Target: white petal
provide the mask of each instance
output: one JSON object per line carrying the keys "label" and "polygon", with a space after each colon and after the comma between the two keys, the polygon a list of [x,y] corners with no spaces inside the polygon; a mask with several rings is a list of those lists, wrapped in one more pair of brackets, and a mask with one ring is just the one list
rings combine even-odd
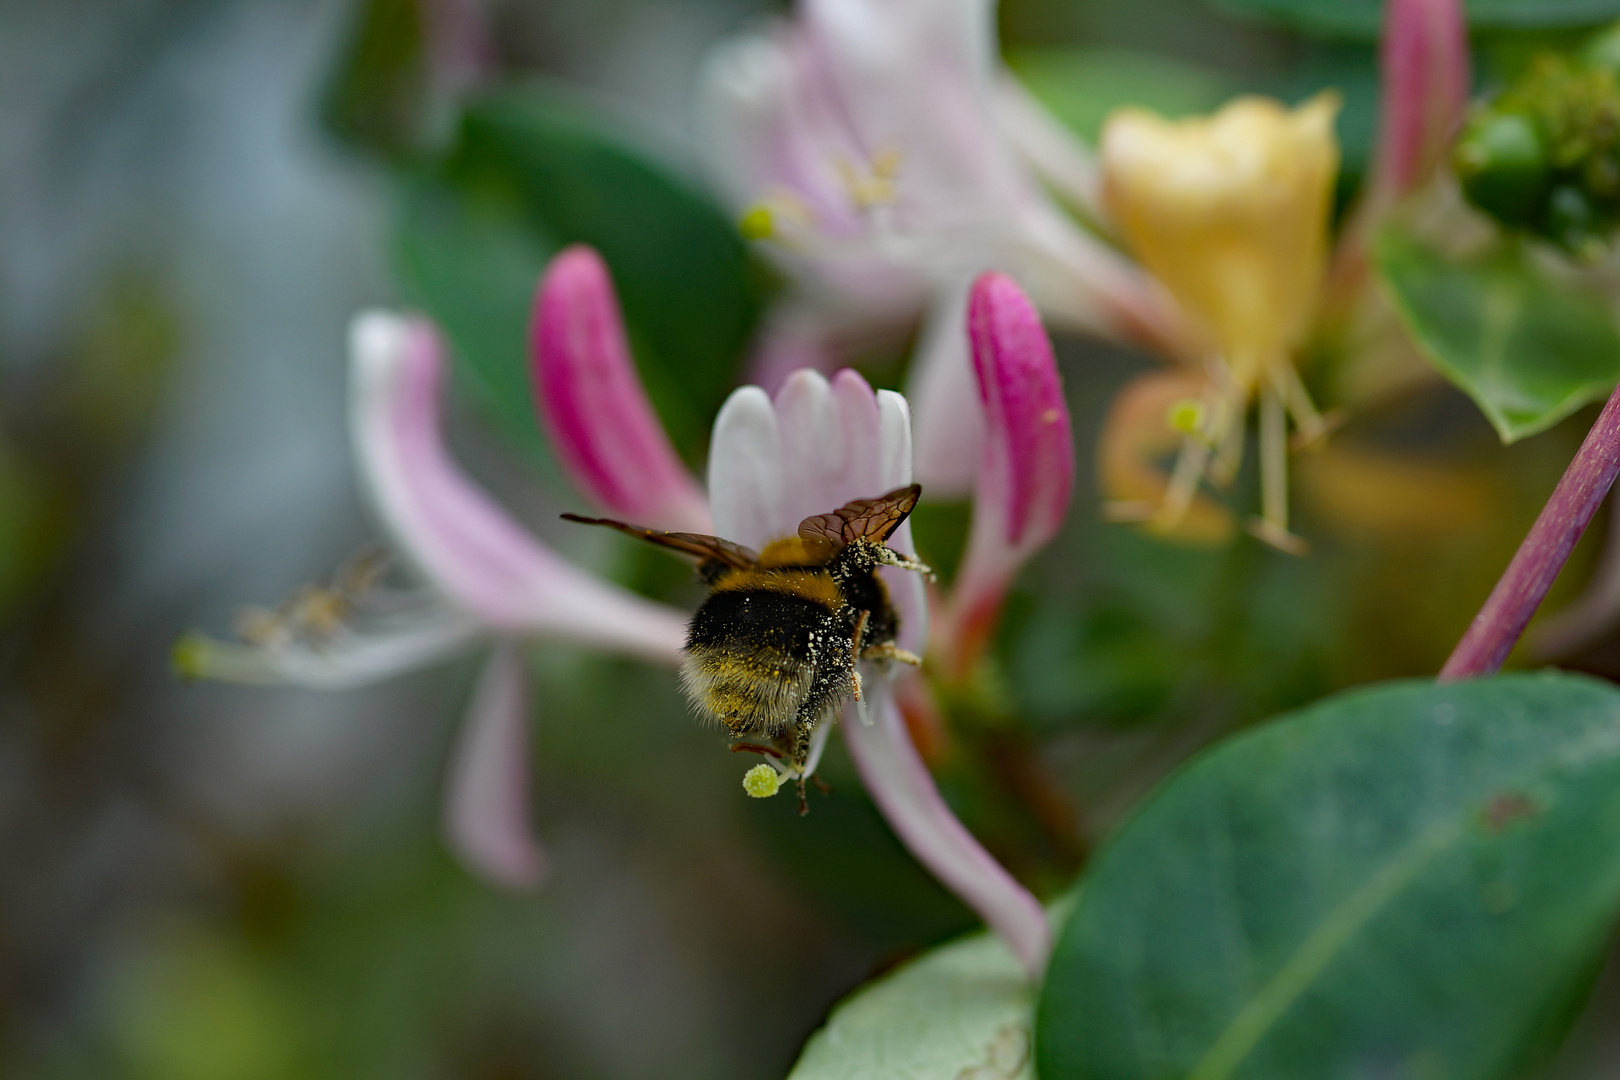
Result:
{"label": "white petal", "polygon": [[443,441],[439,419],[443,358],[437,334],[427,322],[374,311],[357,316],[351,331],[352,375],[351,423],[362,476],[382,518],[402,550],[444,595],[495,629],[545,634],[672,663],[677,663],[685,632],[682,613],[645,600],[582,571],[538,542],[456,467]]}
{"label": "white petal", "polygon": [[530,824],[528,732],[529,705],[523,660],[516,642],[500,642],[484,668],[458,738],[447,782],[444,804],[444,825],[449,845],[470,868],[497,885],[524,889],[539,884],[547,862]]}
{"label": "white petal", "polygon": [[291,684],[317,689],[334,690],[364,686],[459,655],[488,638],[488,627],[470,615],[439,603],[379,626],[344,630],[324,640],[287,639],[256,645],[187,637],[176,648],[175,664],[184,677],[260,685]]}
{"label": "white petal", "polygon": [[930,314],[908,389],[916,410],[915,427],[914,474],[928,496],[945,499],[964,498],[971,492],[978,470],[984,423],[982,407],[971,364],[966,315],[972,277],[963,279],[943,295]]}
{"label": "white petal", "polygon": [[[906,398],[892,391],[877,391],[882,447],[879,452],[882,490],[891,490],[909,483],[912,475],[911,422]],[[915,572],[890,567],[879,570],[901,622],[896,644],[920,656],[925,652],[928,638],[929,616],[924,578]],[[916,555],[909,519],[890,537],[889,546],[905,554]]]}
{"label": "white petal", "polygon": [[896,834],[916,858],[985,920],[1007,943],[1033,979],[1039,979],[1051,947],[1050,929],[1040,904],[977,841],[946,804],[910,738],[889,686],[874,680],[868,703],[871,724],[863,724],[847,710],[841,724],[859,775]]}
{"label": "white petal", "polygon": [[717,535],[757,549],[770,540],[786,534],[781,531],[784,476],[777,416],[769,397],[758,387],[741,387],[728,398],[716,420],[711,442],[708,472],[709,497]]}

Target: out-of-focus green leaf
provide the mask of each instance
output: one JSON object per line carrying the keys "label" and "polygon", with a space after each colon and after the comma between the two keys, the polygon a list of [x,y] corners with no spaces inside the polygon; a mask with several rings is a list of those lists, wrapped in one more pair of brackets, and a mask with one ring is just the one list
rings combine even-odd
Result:
{"label": "out-of-focus green leaf", "polygon": [[1013,51],[1007,58],[1012,71],[1042,103],[1076,132],[1094,143],[1109,112],[1124,105],[1139,105],[1173,118],[1212,110],[1237,89],[1224,73],[1157,54],[1118,49],[1041,47]]}
{"label": "out-of-focus green leaf", "polygon": [[1565,1027],[1604,950],[1620,906],[1620,693],[1606,683],[1560,674],[1507,676],[1455,685],[1401,683],[1348,693],[1228,741],[1180,771],[1124,826],[1093,866],[1056,947],[1036,1014],[1036,1062],[1043,1080],[1269,1077],[1297,1080],[1383,1075],[1464,1079],[1520,1075]]}
{"label": "out-of-focus green leaf", "polygon": [[999,939],[980,934],[933,951],[856,993],[835,1009],[824,1027],[810,1038],[789,1080],[892,1080],[896,1078],[1023,1080],[1030,1078],[1029,1027],[1033,990],[1017,963]]}
{"label": "out-of-focus green leaf", "polygon": [[614,273],[640,374],[659,413],[681,451],[696,458],[705,440],[708,422],[731,387],[737,363],[752,331],[765,284],[730,220],[707,199],[633,149],[575,106],[546,91],[531,88],[491,94],[468,107],[455,145],[430,182],[432,194],[411,199],[403,228],[402,269],[408,288],[446,327],[459,352],[509,417],[531,409],[523,332],[540,266],[559,246],[579,242],[598,248]]}
{"label": "out-of-focus green leaf", "polygon": [[[1385,0],[1212,0],[1217,6],[1233,12],[1278,22],[1304,32],[1322,36],[1373,39],[1379,35]],[[1594,25],[1620,16],[1620,0],[1464,0],[1470,27],[1477,30],[1528,29]]]}
{"label": "out-of-focus green leaf", "polygon": [[25,594],[44,561],[46,553],[43,533],[46,522],[44,493],[38,480],[6,446],[0,444],[0,616],[6,614],[19,597]]}
{"label": "out-of-focus green leaf", "polygon": [[347,143],[392,156],[422,150],[429,119],[431,91],[422,0],[366,0],[355,6],[352,25],[322,94],[320,105],[321,119],[327,129]]}
{"label": "out-of-focus green leaf", "polygon": [[1376,246],[1375,260],[1401,317],[1428,360],[1477,403],[1507,444],[1546,429],[1584,404],[1606,397],[1620,377],[1620,334],[1608,305],[1570,284],[1553,281],[1530,262],[1522,245],[1506,244],[1489,255],[1465,262],[1452,262],[1399,232],[1385,231]]}
{"label": "out-of-focus green leaf", "polygon": [[536,422],[527,358],[527,329],[535,284],[558,244],[523,216],[521,208],[499,193],[469,193],[435,180],[419,177],[406,185],[395,246],[397,267],[410,296],[434,316],[455,348],[459,361],[457,377],[525,449],[543,457],[548,452]]}

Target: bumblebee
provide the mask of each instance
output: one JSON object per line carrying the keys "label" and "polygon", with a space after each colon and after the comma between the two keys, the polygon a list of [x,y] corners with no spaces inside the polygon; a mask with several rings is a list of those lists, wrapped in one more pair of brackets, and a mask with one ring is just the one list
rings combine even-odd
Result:
{"label": "bumblebee", "polygon": [[919,664],[920,658],[894,645],[900,622],[877,568],[889,565],[927,574],[930,568],[887,547],[886,540],[903,523],[918,501],[921,488],[915,484],[872,498],[855,500],[832,512],[804,519],[796,537],[773,540],[760,552],[712,535],[655,531],[612,520],[562,515],[568,521],[608,527],[699,558],[698,573],[711,591],[689,623],[681,682],[696,711],[724,725],[737,750],[749,750],[788,760],[802,790],[813,732],[850,698],[861,699],[861,677],[856,664],[862,660]]}

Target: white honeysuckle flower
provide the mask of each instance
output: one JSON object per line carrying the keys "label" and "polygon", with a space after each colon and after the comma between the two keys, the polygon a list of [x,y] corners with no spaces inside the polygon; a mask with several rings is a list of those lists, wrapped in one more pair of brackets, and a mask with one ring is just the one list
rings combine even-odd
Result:
{"label": "white honeysuckle flower", "polygon": [[[773,399],[757,386],[740,389],[729,398],[716,421],[710,457],[709,494],[717,534],[758,549],[773,539],[794,536],[802,519],[857,499],[902,487],[912,482],[911,424],[906,399],[891,391],[874,392],[859,375],[845,369],[830,382],[817,372],[802,369],[789,377]],[[1040,904],[983,848],[945,803],[906,729],[886,674],[875,665],[863,664],[864,708],[847,704],[839,721],[862,781],[895,831],[914,855],[1001,935],[1034,978],[1042,971],[1050,946],[1050,929]],[[879,570],[900,619],[897,645],[921,653],[927,641],[927,604],[923,580],[916,574],[891,566]],[[909,557],[915,554],[908,521],[889,538],[889,546]]]}
{"label": "white honeysuckle flower", "polygon": [[545,862],[528,822],[528,704],[518,643],[528,639],[562,640],[671,665],[678,664],[686,630],[684,614],[631,593],[574,565],[542,545],[458,469],[443,442],[440,418],[445,352],[436,330],[425,320],[377,311],[360,314],[351,326],[351,427],[361,480],[397,554],[420,574],[421,586],[393,593],[373,588],[311,590],[279,613],[261,613],[244,644],[186,637],[176,649],[176,664],[187,676],[253,683],[287,683],[323,689],[358,687],[493,644],[495,650],[480,679],[447,785],[445,829],[453,846],[472,868],[500,884],[523,887],[539,881]]}
{"label": "white honeysuckle flower", "polygon": [[[371,581],[344,592],[315,590],[279,613],[261,615],[244,645],[188,638],[176,658],[191,676],[333,687],[363,684],[482,645],[492,647],[456,748],[444,799],[447,837],[468,864],[505,885],[532,884],[544,873],[545,857],[528,824],[528,698],[521,650],[525,641],[559,639],[673,665],[681,661],[686,616],[594,577],[542,546],[456,468],[442,440],[443,343],[423,319],[371,312],[356,319],[351,337],[355,447],[365,485],[396,549],[425,581],[417,590],[386,594]],[[914,466],[910,407],[897,392],[876,392],[854,371],[791,373],[773,397],[754,385],[731,394],[715,421],[706,494],[676,457],[635,376],[608,270],[594,251],[576,246],[558,254],[539,284],[530,341],[539,412],[565,471],[596,506],[640,524],[677,529],[699,528],[755,550],[796,534],[802,520],[911,484]],[[994,614],[1017,566],[1050,538],[1066,507],[1072,456],[1055,368],[1035,311],[1010,280],[990,274],[975,285],[978,354],[968,388],[992,435],[973,467],[989,490],[968,559],[973,611]],[[885,665],[865,662],[863,701],[838,717],[865,787],[910,851],[1005,938],[1034,978],[1044,965],[1051,938],[1042,907],[978,842],[943,801],[899,714]],[[897,566],[879,569],[899,618],[898,647],[920,655],[929,641],[927,598],[921,577]],[[749,794],[773,794],[786,766],[750,769],[744,785]],[[834,723],[819,726],[803,775],[813,774]],[[914,555],[908,522],[888,539],[895,551]]]}
{"label": "white honeysuckle flower", "polygon": [[1021,283],[1044,315],[1058,325],[1169,349],[1179,349],[1177,319],[1163,292],[1134,263],[1080,226],[1049,197],[1041,178],[1096,217],[1096,171],[1088,153],[1003,71],[996,50],[991,0],[802,0],[793,21],[722,45],[708,62],[702,107],[720,187],[792,282],[786,299],[767,321],[755,369],[775,379],[786,367],[781,355],[828,369],[872,333],[929,314],[913,376],[919,447],[918,479],[937,496],[963,496],[972,488],[977,458],[974,429],[960,423],[975,407],[962,314],[969,283],[984,269],[1003,270]]}

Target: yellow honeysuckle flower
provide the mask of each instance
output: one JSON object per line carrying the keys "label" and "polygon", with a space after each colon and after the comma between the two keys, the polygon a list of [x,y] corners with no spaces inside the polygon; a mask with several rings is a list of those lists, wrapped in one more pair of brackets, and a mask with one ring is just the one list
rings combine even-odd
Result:
{"label": "yellow honeysuckle flower", "polygon": [[1333,127],[1340,96],[1329,90],[1293,109],[1262,97],[1239,97],[1211,116],[1173,122],[1136,107],[1119,110],[1108,119],[1101,142],[1104,197],[1131,249],[1191,317],[1204,326],[1216,355],[1199,430],[1189,432],[1162,506],[1149,519],[1162,530],[1176,529],[1205,475],[1224,483],[1235,474],[1242,450],[1243,418],[1257,395],[1261,406],[1263,516],[1250,530],[1285,550],[1301,551],[1303,543],[1287,531],[1286,468],[1288,415],[1292,415],[1297,439],[1313,440],[1325,428],[1293,368],[1293,356],[1313,324],[1327,262],[1332,190],[1340,161]]}

